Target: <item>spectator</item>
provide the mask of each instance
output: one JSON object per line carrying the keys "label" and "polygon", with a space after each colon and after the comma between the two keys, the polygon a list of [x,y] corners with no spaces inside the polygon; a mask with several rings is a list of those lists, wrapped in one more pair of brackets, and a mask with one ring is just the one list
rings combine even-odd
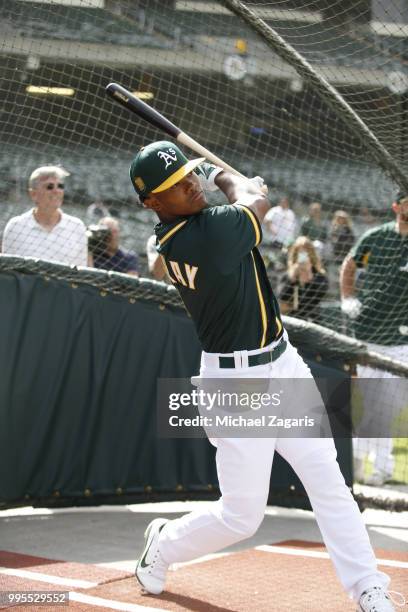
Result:
{"label": "spectator", "polygon": [[334,214],[330,230],[330,241],[332,248],[334,263],[341,263],[353,245],[355,238],[351,219],[348,213],[342,210],[337,210]]}
{"label": "spectator", "polygon": [[42,166],[33,171],[28,182],[28,193],[35,206],[25,213],[10,219],[5,228],[3,238],[2,250],[4,254],[36,258],[71,265],[86,266],[88,261],[86,229],[81,220],[62,212],[61,208],[64,196],[64,179],[70,174],[60,166]]}
{"label": "spectator", "polygon": [[264,219],[264,225],[272,241],[272,246],[279,250],[292,244],[295,238],[297,229],[297,223],[295,213],[290,207],[290,203],[288,197],[284,196],[280,201],[278,205],[271,208],[267,213]]}
{"label": "spectator", "polygon": [[283,277],[281,290],[279,296],[280,306],[282,313],[317,322],[317,309],[328,288],[328,281],[319,257],[311,241],[303,236],[299,236],[289,251],[287,274]]}
{"label": "spectator", "polygon": [[[408,364],[408,192],[400,192],[391,206],[397,219],[369,230],[363,234],[344,261],[341,271],[340,280],[343,313],[347,316],[357,339],[364,341],[369,349]],[[394,466],[392,448],[391,425],[407,402],[401,380],[389,372],[359,365],[357,369],[358,377],[362,379],[363,416],[358,428],[359,437],[354,440],[354,464],[356,479],[371,485],[380,485],[392,478]],[[362,290],[357,298],[356,291],[356,276],[358,268],[365,268]],[[373,472],[366,479],[364,461],[368,455],[374,455]],[[393,391],[389,394],[390,384],[392,378]]]}
{"label": "spectator", "polygon": [[156,235],[154,234],[149,237],[147,243],[146,248],[148,264],[148,268],[149,272],[153,277],[156,281],[166,281],[166,269],[162,259],[156,249]]}
{"label": "spectator", "polygon": [[321,204],[318,202],[312,202],[309,207],[309,215],[303,219],[300,230],[300,234],[307,237],[312,241],[319,241],[324,244],[327,240],[328,234],[326,225],[321,216]]}
{"label": "spectator", "polygon": [[124,273],[135,276],[139,276],[139,270],[138,259],[135,253],[131,251],[126,251],[120,248],[120,231],[119,222],[115,219],[111,217],[105,217],[100,220],[99,225],[100,228],[105,228],[108,230],[106,243],[103,246],[93,257],[94,267],[97,268]]}

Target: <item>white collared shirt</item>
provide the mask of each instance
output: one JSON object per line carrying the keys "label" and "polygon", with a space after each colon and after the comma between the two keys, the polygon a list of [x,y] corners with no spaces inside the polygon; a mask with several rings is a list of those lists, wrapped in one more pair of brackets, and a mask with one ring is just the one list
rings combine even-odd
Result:
{"label": "white collared shirt", "polygon": [[285,209],[278,205],[269,210],[265,216],[264,223],[270,222],[272,225],[272,239],[282,244],[286,245],[291,243],[295,238],[297,230],[297,223],[295,214],[292,209]]}
{"label": "white collared shirt", "polygon": [[56,262],[68,265],[86,266],[88,254],[86,231],[85,225],[80,219],[62,212],[60,220],[51,230],[47,230],[38,223],[34,216],[34,208],[24,213],[10,219],[5,228],[3,237],[2,250],[3,254],[37,258],[43,260]]}

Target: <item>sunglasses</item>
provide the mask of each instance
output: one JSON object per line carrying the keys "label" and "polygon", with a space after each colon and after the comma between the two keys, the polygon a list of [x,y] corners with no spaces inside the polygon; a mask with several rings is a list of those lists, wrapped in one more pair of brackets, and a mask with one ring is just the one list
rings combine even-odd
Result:
{"label": "sunglasses", "polygon": [[49,183],[45,186],[47,190],[52,190],[55,188],[57,188],[63,190],[64,188],[64,183],[60,183],[56,184],[52,183]]}

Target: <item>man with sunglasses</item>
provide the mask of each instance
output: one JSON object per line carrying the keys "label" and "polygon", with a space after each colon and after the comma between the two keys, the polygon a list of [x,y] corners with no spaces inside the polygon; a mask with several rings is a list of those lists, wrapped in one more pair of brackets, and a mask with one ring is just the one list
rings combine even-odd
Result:
{"label": "man with sunglasses", "polygon": [[42,166],[33,171],[29,178],[28,185],[28,193],[35,206],[30,210],[9,220],[4,231],[2,249],[4,254],[36,258],[71,265],[86,266],[88,262],[88,255],[86,229],[84,223],[79,219],[61,211],[64,195],[64,180],[70,174],[60,166]]}

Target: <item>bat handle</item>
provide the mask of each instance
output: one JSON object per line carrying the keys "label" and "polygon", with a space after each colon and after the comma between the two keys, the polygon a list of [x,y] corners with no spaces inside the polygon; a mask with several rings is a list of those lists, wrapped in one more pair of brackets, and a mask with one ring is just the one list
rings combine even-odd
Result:
{"label": "bat handle", "polygon": [[234,174],[243,178],[246,178],[234,168],[229,165],[223,160],[204,147],[199,143],[185,133],[181,131],[177,137],[177,141],[184,145],[188,147],[200,155],[204,157],[213,163]]}
{"label": "bat handle", "polygon": [[[231,173],[242,178],[247,178],[241,173],[211,152],[185,133],[181,131],[177,137],[177,141],[186,146],[207,159],[218,166]],[[261,189],[265,195],[268,193],[268,189],[267,185],[263,185]]]}

